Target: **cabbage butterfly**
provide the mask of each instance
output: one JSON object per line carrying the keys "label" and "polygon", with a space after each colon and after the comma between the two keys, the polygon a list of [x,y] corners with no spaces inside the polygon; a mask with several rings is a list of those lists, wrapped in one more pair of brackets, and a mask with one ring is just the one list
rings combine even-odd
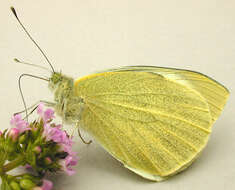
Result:
{"label": "cabbage butterfly", "polygon": [[145,178],[156,181],[160,181],[178,173],[189,166],[199,155],[206,145],[211,132],[212,125],[219,116],[229,96],[229,92],[224,86],[207,76],[197,72],[186,70],[148,66],[136,66],[124,67],[90,75],[76,80],[61,73],[55,72],[49,61],[43,52],[28,33],[18,18],[14,9],[12,10],[20,24],[42,53],[52,68],[52,74],[49,80],[49,87],[54,94],[55,106],[56,113],[62,117],[64,121],[75,124],[89,132],[113,157],[122,162],[125,167]]}

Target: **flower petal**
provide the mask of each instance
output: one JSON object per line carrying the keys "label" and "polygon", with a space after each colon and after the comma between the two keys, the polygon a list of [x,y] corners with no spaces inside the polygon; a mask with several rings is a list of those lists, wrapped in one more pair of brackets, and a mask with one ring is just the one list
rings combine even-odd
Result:
{"label": "flower petal", "polygon": [[10,138],[14,141],[17,139],[20,133],[19,129],[15,128],[11,128],[8,134]]}
{"label": "flower petal", "polygon": [[63,170],[66,174],[70,176],[74,174],[75,174],[75,170],[74,170],[69,166],[73,166],[77,164],[77,162],[73,157],[69,155],[69,157],[68,155],[65,159],[61,160],[60,160],[59,164],[61,165],[61,170]]}
{"label": "flower petal", "polygon": [[43,183],[41,187],[42,189],[43,190],[51,190],[53,186],[53,183],[51,181],[44,179],[43,178]]}
{"label": "flower petal", "polygon": [[37,108],[37,113],[42,117],[43,116],[43,112],[44,104],[42,103],[40,103]]}
{"label": "flower petal", "polygon": [[54,118],[54,110],[51,109],[47,109],[44,113],[44,118],[43,118],[45,122],[46,122],[51,119]]}
{"label": "flower petal", "polygon": [[29,125],[26,121],[22,119],[20,114],[16,114],[18,115],[13,116],[10,122],[12,126],[18,129],[20,134],[21,133],[22,133],[27,130],[31,130],[32,129],[28,127]]}

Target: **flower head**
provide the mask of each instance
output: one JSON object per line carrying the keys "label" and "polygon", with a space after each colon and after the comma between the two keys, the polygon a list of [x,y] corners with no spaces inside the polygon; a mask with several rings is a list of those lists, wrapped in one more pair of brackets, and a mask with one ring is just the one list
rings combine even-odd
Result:
{"label": "flower head", "polygon": [[43,103],[40,103],[37,108],[37,112],[39,116],[40,115],[44,122],[46,123],[52,119],[54,118],[54,110],[50,109],[48,109],[45,111],[44,112],[44,107]]}
{"label": "flower head", "polygon": [[16,141],[20,133],[20,130],[17,128],[11,128],[8,134],[10,138],[14,141]]}
{"label": "flower head", "polygon": [[10,123],[11,125],[19,130],[19,133],[23,133],[24,131],[32,129],[29,127],[29,125],[26,121],[22,119],[20,114],[16,114],[18,115],[14,115],[11,120]]}
{"label": "flower head", "polygon": [[62,133],[64,132],[61,130],[62,126],[60,125],[53,127],[49,124],[45,123],[44,126],[43,135],[42,133],[43,137],[45,137],[47,141],[53,140],[55,142],[60,142],[63,135]]}
{"label": "flower head", "polygon": [[75,156],[68,155],[65,159],[60,161],[60,164],[62,168],[61,168],[65,173],[66,171],[66,174],[70,176],[74,174],[76,172],[70,167],[75,165],[77,164],[77,160]]}
{"label": "flower head", "polygon": [[53,185],[53,183],[51,181],[47,180],[44,179],[43,182],[42,187],[41,185],[42,190],[48,190],[52,189]]}

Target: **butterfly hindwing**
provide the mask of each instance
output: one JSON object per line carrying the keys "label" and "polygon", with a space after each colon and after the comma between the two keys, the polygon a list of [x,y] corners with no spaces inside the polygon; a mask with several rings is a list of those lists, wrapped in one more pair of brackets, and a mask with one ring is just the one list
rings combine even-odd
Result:
{"label": "butterfly hindwing", "polygon": [[96,74],[80,79],[75,82],[76,94],[84,100],[84,107],[81,119],[81,124],[83,128],[92,134],[95,138],[107,151],[131,170],[149,179],[156,180],[177,173],[194,159],[206,145],[211,129],[212,119],[209,106],[204,97],[194,89],[169,79],[160,74],[143,71],[133,72],[125,71],[118,72],[108,72]]}

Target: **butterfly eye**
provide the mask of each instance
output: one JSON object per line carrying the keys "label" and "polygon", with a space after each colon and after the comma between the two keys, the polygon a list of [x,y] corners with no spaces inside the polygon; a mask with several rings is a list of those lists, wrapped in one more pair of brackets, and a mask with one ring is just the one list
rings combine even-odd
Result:
{"label": "butterfly eye", "polygon": [[59,73],[55,73],[57,72],[53,73],[51,78],[50,81],[53,85],[55,85],[61,81],[62,81],[62,75]]}

